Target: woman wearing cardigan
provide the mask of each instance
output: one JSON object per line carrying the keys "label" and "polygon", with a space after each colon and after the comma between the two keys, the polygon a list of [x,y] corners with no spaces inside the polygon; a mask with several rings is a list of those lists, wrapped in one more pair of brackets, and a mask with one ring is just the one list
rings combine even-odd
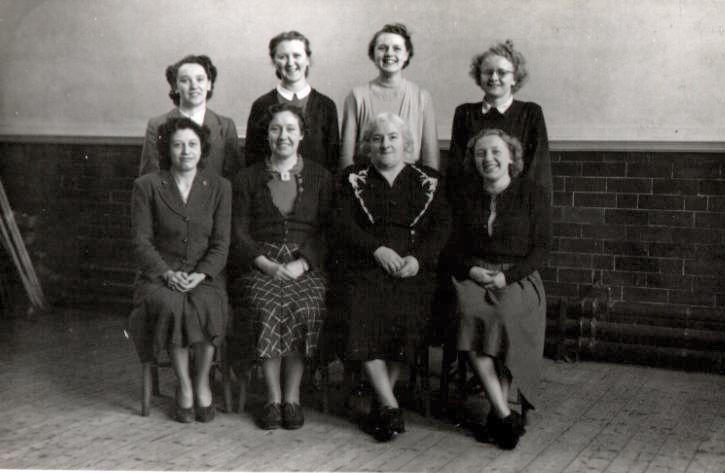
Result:
{"label": "woman wearing cardigan", "polygon": [[245,151],[247,165],[263,162],[269,154],[269,146],[267,142],[268,119],[267,110],[270,106],[280,103],[287,103],[303,109],[306,126],[304,142],[300,143],[300,154],[307,160],[314,160],[333,173],[338,168],[339,139],[338,118],[336,106],[332,100],[311,87],[307,81],[310,69],[311,53],[309,40],[302,34],[296,31],[279,33],[269,42],[269,54],[280,82],[275,89],[257,99],[253,104],[248,118]]}

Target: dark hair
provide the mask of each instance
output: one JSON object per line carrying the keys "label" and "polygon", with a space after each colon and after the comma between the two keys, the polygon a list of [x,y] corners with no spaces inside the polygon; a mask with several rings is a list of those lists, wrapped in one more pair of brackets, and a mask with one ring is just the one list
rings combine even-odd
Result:
{"label": "dark hair", "polygon": [[200,126],[192,120],[186,117],[174,117],[168,119],[165,123],[160,126],[157,133],[157,149],[159,157],[159,169],[169,170],[171,166],[170,147],[171,139],[175,132],[180,130],[191,129],[199,138],[201,146],[201,155],[197,168],[204,168],[211,147],[210,138],[210,132],[207,126],[204,125]]}
{"label": "dark hair", "polygon": [[504,42],[497,43],[484,52],[473,57],[472,59],[469,73],[479,87],[482,87],[482,81],[481,77],[483,61],[487,58],[494,55],[503,57],[509,61],[514,66],[514,78],[515,82],[512,88],[512,92],[518,91],[524,84],[528,77],[528,73],[524,56],[514,48],[513,41],[509,39]]}
{"label": "dark hair", "polygon": [[268,129],[270,123],[274,117],[276,115],[283,112],[289,112],[296,116],[301,131],[304,136],[306,128],[304,115],[302,109],[289,103],[277,103],[267,108],[265,119],[266,127]]}
{"label": "dark hair", "polygon": [[217,70],[208,56],[204,55],[189,55],[167,67],[165,73],[167,82],[169,83],[171,89],[168,95],[176,106],[178,106],[180,102],[180,95],[175,89],[178,75],[178,71],[181,66],[185,64],[198,64],[203,67],[212,85],[211,89],[207,93],[207,101],[211,98],[215,81],[217,76]]}
{"label": "dark hair", "polygon": [[523,154],[523,149],[519,140],[500,129],[489,128],[481,130],[469,140],[466,148],[466,152],[464,160],[464,165],[468,170],[475,169],[474,158],[475,147],[478,141],[484,137],[493,135],[498,136],[505,142],[509,150],[512,162],[509,166],[509,174],[511,178],[516,177],[522,173],[524,167]]}
{"label": "dark hair", "polygon": [[386,33],[396,34],[400,36],[404,39],[406,48],[408,53],[408,57],[402,68],[407,67],[414,54],[414,50],[410,33],[405,25],[401,23],[394,23],[392,24],[387,24],[380,30],[375,33],[369,44],[368,53],[369,58],[374,61],[374,53],[377,40],[380,35]]}
{"label": "dark hair", "polygon": [[[310,43],[307,37],[301,33],[295,30],[290,30],[292,31],[283,32],[272,38],[269,43],[269,55],[274,63],[274,57],[277,46],[282,42],[296,40],[303,42],[307,56],[311,58],[312,53],[311,52]],[[282,78],[280,72],[275,69],[275,73],[278,79]],[[309,65],[305,73],[305,77],[307,77],[309,73]]]}

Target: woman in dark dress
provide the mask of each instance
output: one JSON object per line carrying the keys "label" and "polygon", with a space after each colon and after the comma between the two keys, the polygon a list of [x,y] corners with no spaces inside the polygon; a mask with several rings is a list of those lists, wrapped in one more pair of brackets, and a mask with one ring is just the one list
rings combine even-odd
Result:
{"label": "woman in dark dress", "polygon": [[[135,286],[134,307],[129,324],[142,361],[153,361],[162,350],[168,350],[174,371],[178,379],[174,416],[179,422],[212,421],[215,413],[209,381],[209,373],[215,349],[225,337],[228,304],[224,271],[229,249],[232,193],[230,183],[215,173],[202,169],[209,152],[209,130],[184,117],[171,119],[159,128],[158,150],[160,170],[140,177],[135,180],[132,195],[132,231],[135,256],[140,267]],[[194,352],[194,380],[189,375],[189,348]]]}
{"label": "woman in dark dress", "polygon": [[552,182],[547,131],[541,107],[535,103],[516,100],[513,94],[521,88],[528,76],[523,55],[515,49],[512,42],[498,43],[472,59],[470,75],[484,92],[484,99],[478,102],[462,104],[455,109],[447,170],[450,192],[456,187],[452,183],[457,180],[463,171],[463,162],[469,140],[481,130],[491,128],[500,129],[519,140],[523,147],[523,157],[524,167],[522,176],[534,181],[551,192]]}
{"label": "woman in dark dress", "polygon": [[311,57],[310,42],[304,35],[296,31],[282,32],[269,41],[269,54],[280,82],[276,88],[258,98],[252,105],[247,124],[245,155],[247,166],[265,161],[269,153],[269,147],[267,141],[267,109],[272,105],[279,103],[288,103],[303,109],[306,124],[305,139],[300,145],[300,153],[307,160],[314,160],[333,173],[338,170],[339,133],[337,109],[333,101],[328,97],[311,88],[307,80],[309,74]]}
{"label": "woman in dark dress", "polygon": [[538,270],[544,263],[551,244],[551,210],[545,187],[521,177],[523,166],[521,143],[500,129],[482,130],[470,140],[464,165],[463,179],[454,193],[454,245],[456,252],[452,262],[460,323],[458,334],[458,350],[467,352],[475,373],[482,384],[491,405],[486,428],[496,443],[504,449],[514,448],[524,430],[524,417],[508,407],[508,393],[513,379],[520,394],[522,410],[536,405],[536,391],[543,353],[546,307],[544,289]]}
{"label": "woman in dark dress", "polygon": [[150,119],[147,126],[139,170],[139,175],[157,171],[159,167],[159,154],[157,150],[157,142],[159,135],[159,127],[168,120],[172,118],[187,117],[199,125],[205,125],[209,131],[209,150],[205,168],[207,172],[212,172],[228,178],[232,178],[243,165],[236,127],[232,119],[218,114],[207,107],[207,102],[212,97],[217,76],[217,69],[207,55],[189,55],[166,68],[166,78],[171,90],[168,94],[175,106],[171,111]]}
{"label": "woman in dark dress", "polygon": [[275,104],[269,109],[267,142],[270,152],[268,158],[243,170],[234,181],[233,223],[235,263],[245,272],[232,287],[239,297],[235,309],[235,343],[245,346],[251,344],[255,349],[253,357],[261,361],[267,390],[267,401],[257,422],[265,429],[283,428],[294,429],[303,426],[304,418],[300,402],[300,386],[306,360],[314,356],[325,313],[325,295],[328,284],[324,272],[325,252],[324,230],[328,224],[332,192],[332,176],[326,169],[312,159],[302,159],[298,147],[304,136],[305,122],[300,109],[289,104]]}
{"label": "woman in dark dress", "polygon": [[383,112],[369,123],[360,144],[360,154],[370,163],[350,166],[343,172],[340,197],[336,209],[335,234],[339,244],[341,266],[337,289],[348,330],[345,352],[346,360],[362,361],[366,375],[373,387],[379,404],[362,426],[380,441],[389,440],[404,430],[402,412],[393,391],[403,362],[412,361],[425,333],[430,317],[430,304],[435,285],[435,274],[438,255],[448,236],[450,217],[438,172],[425,166],[405,162],[414,148],[412,134],[399,116]]}

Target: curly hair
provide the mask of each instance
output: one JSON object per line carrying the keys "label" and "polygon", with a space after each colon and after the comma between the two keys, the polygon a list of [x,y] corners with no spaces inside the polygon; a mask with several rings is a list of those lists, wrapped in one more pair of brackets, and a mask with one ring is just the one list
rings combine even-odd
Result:
{"label": "curly hair", "polygon": [[174,117],[168,119],[165,123],[160,126],[157,133],[157,149],[159,157],[159,168],[165,170],[171,169],[171,153],[170,148],[171,140],[175,132],[188,129],[192,130],[199,138],[201,146],[201,155],[197,168],[204,168],[211,147],[210,138],[210,129],[205,125],[200,126],[192,120],[186,117]]}
{"label": "curly hair", "polygon": [[212,96],[214,84],[217,77],[217,69],[213,64],[210,58],[205,55],[189,55],[167,67],[165,73],[166,79],[170,86],[170,91],[168,95],[177,107],[180,103],[180,94],[175,90],[178,76],[178,71],[181,66],[185,64],[200,64],[204,69],[206,74],[212,85],[210,89],[207,93],[206,99],[209,100]]}
{"label": "curly hair", "polygon": [[[280,33],[272,38],[269,43],[269,55],[273,62],[277,46],[282,42],[296,40],[303,42],[307,57],[311,59],[312,52],[311,51],[310,43],[307,37],[301,33],[295,30]],[[275,73],[278,79],[282,78],[279,71],[275,70]],[[305,73],[305,77],[307,77],[309,73],[309,65]]]}
{"label": "curly hair", "polygon": [[404,69],[409,65],[410,61],[414,55],[414,49],[411,37],[411,34],[406,26],[401,23],[393,23],[391,24],[387,24],[380,30],[375,33],[370,42],[368,48],[368,55],[370,60],[374,61],[374,53],[377,41],[380,35],[387,33],[395,34],[401,36],[404,40],[407,52],[408,52],[408,57],[403,66]]}
{"label": "curly hair", "polygon": [[274,116],[283,112],[291,112],[297,119],[300,130],[304,136],[306,129],[306,124],[303,111],[300,107],[295,106],[289,103],[276,103],[267,108],[265,115],[263,119],[266,124],[265,129],[267,129]]}
{"label": "curly hair", "polygon": [[385,122],[393,124],[397,128],[401,134],[403,139],[403,150],[405,154],[404,159],[407,162],[411,161],[414,150],[414,145],[415,137],[406,122],[396,114],[389,112],[383,112],[365,125],[358,147],[358,155],[369,161],[372,146],[371,145],[372,136],[380,124]]}
{"label": "curly hair", "polygon": [[528,76],[525,59],[522,53],[515,49],[512,40],[509,39],[504,42],[497,43],[482,53],[472,57],[469,74],[480,88],[483,84],[482,79],[482,64],[489,56],[499,56],[508,60],[514,66],[514,78],[515,82],[512,88],[512,92],[518,91],[524,84]]}
{"label": "curly hair", "polygon": [[523,148],[519,140],[500,129],[489,128],[481,130],[468,141],[464,161],[464,167],[469,172],[475,169],[474,161],[475,159],[475,146],[479,140],[486,136],[497,136],[501,138],[507,146],[509,150],[512,163],[509,166],[509,174],[511,178],[517,177],[522,173],[524,168],[523,153]]}

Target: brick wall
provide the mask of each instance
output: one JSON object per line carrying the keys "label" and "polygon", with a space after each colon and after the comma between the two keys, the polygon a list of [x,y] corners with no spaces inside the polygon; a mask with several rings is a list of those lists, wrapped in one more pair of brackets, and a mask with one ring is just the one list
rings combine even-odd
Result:
{"label": "brick wall", "polygon": [[[725,328],[725,250],[725,154],[597,152],[557,152],[553,154],[554,196],[554,251],[542,272],[549,297],[576,297],[584,295],[593,284],[602,283],[612,287],[616,310],[625,313],[675,315],[719,321]],[[39,231],[32,252],[45,268],[41,277],[55,302],[77,306],[111,305],[127,311],[133,278],[129,239],[129,211],[130,191],[140,153],[138,145],[105,145],[0,143],[0,174],[14,209],[39,217]]]}

